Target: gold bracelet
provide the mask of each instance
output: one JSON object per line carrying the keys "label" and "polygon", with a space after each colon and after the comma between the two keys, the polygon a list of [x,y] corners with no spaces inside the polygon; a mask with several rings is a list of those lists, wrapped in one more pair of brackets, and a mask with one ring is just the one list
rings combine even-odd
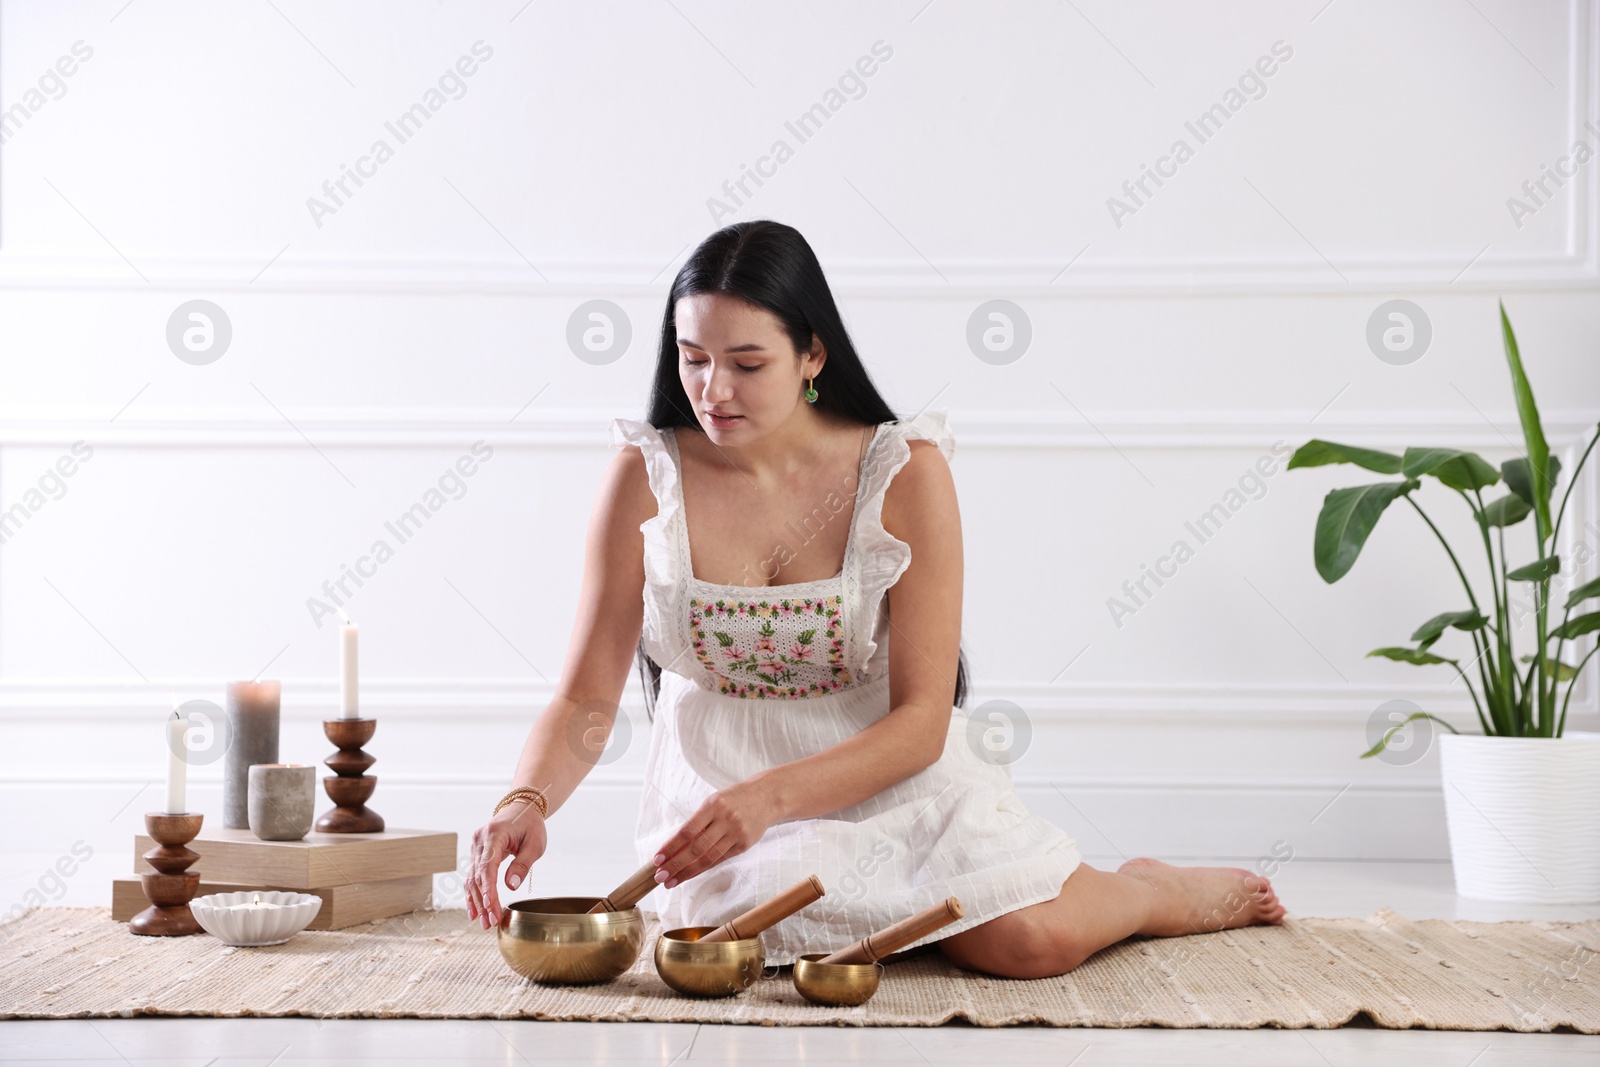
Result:
{"label": "gold bracelet", "polygon": [[497,815],[505,806],[518,800],[526,801],[537,807],[542,818],[548,818],[548,801],[542,790],[532,787],[520,787],[511,790],[501,799],[494,809],[492,815]]}

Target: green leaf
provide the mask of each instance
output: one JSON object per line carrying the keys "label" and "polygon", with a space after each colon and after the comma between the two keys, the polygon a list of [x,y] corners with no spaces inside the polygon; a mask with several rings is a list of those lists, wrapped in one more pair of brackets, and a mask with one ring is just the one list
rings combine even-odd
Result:
{"label": "green leaf", "polygon": [[714,636],[718,641],[721,647],[729,647],[734,643],[734,639],[730,635],[725,632],[719,631],[713,631]]}
{"label": "green leaf", "polygon": [[1514,493],[1510,493],[1488,503],[1483,512],[1485,522],[1489,528],[1502,528],[1512,526],[1524,520],[1532,511],[1531,505],[1520,496]]}
{"label": "green leaf", "polygon": [[[1518,457],[1501,464],[1502,475],[1508,487],[1531,508],[1534,502],[1531,471],[1526,457]],[[1559,456],[1551,454],[1548,461],[1549,479],[1552,486],[1557,482],[1561,468]]]}
{"label": "green leaf", "polygon": [[1569,609],[1583,600],[1600,594],[1600,577],[1597,577],[1573,590],[1569,595],[1564,607]]}
{"label": "green leaf", "polygon": [[1367,654],[1368,658],[1375,656],[1416,665],[1427,665],[1456,662],[1423,650],[1401,647],[1386,647],[1373,650]]}
{"label": "green leaf", "polygon": [[801,645],[810,645],[813,641],[816,631],[815,627],[802,631],[796,638],[797,643]]}
{"label": "green leaf", "polygon": [[1531,511],[1534,501],[1533,485],[1531,473],[1526,456],[1505,461],[1502,465],[1502,474],[1507,486],[1513,494],[1527,504]]}
{"label": "green leaf", "polygon": [[1400,722],[1389,728],[1375,745],[1359,758],[1367,758],[1375,755],[1384,749],[1395,734],[1405,727],[1410,722],[1419,718],[1425,718],[1439,722],[1458,734],[1454,727],[1439,717],[1426,712],[1419,711],[1408,716]]}
{"label": "green leaf", "polygon": [[1465,610],[1440,614],[1427,621],[1411,635],[1411,640],[1430,644],[1440,636],[1446,628],[1452,627],[1464,631],[1471,631],[1483,628],[1488,622],[1488,618],[1475,610]]}
{"label": "green leaf", "polygon": [[1432,475],[1451,488],[1468,491],[1481,489],[1500,481],[1500,472],[1476,454],[1455,449],[1441,448],[1407,448],[1402,460],[1402,473],[1409,478]]}
{"label": "green leaf", "polygon": [[1600,612],[1592,612],[1571,619],[1551,632],[1550,636],[1572,641],[1583,635],[1600,629]]}
{"label": "green leaf", "polygon": [[1517,406],[1526,444],[1529,466],[1535,476],[1531,503],[1535,510],[1540,538],[1548,536],[1551,529],[1550,497],[1553,484],[1549,463],[1550,453],[1530,383],[1524,370],[1514,332],[1501,301],[1500,308],[1504,344],[1512,379]]}
{"label": "green leaf", "polygon": [[1297,449],[1285,468],[1290,469],[1344,463],[1351,463],[1379,473],[1395,474],[1401,471],[1402,458],[1389,453],[1314,439]]}
{"label": "green leaf", "polygon": [[1525,581],[1542,581],[1559,572],[1560,568],[1560,559],[1559,555],[1552,555],[1512,570],[1507,575],[1508,580]]}
{"label": "green leaf", "polygon": [[[1547,674],[1554,669],[1558,681],[1567,681],[1577,677],[1577,668],[1570,664],[1563,662],[1558,663],[1547,656],[1544,660],[1544,668]],[[1520,657],[1521,662],[1531,663],[1534,657],[1530,654]]]}
{"label": "green leaf", "polygon": [[1381,514],[1400,495],[1412,491],[1420,485],[1415,479],[1339,489],[1327,494],[1317,520],[1314,541],[1315,564],[1319,574],[1330,584],[1344,576],[1353,565]]}

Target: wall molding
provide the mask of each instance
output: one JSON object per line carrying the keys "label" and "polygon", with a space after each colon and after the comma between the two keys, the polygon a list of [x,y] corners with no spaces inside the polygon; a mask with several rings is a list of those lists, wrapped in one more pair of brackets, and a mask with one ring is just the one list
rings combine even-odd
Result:
{"label": "wall molding", "polygon": [[[1061,273],[1074,254],[1068,249],[1059,261],[946,261],[938,262],[939,278],[923,260],[830,262],[826,268],[830,287],[840,301],[889,300],[986,300],[1001,295],[1015,300],[1395,294],[1568,291],[1590,289],[1600,280],[1600,267],[1589,235],[1573,238],[1585,252],[1501,260],[1489,253],[1466,269],[1471,253],[1457,258],[1375,260],[1338,263],[1338,275],[1320,258],[1243,263],[1164,261],[1095,264],[1086,260]],[[552,281],[534,278],[520,261],[462,263],[444,269],[436,260],[377,263],[335,260],[275,263],[268,274],[255,278],[261,264],[255,260],[148,258],[138,260],[149,281],[115,273],[128,267],[118,259],[65,261],[20,255],[0,258],[0,293],[58,291],[206,294],[229,293],[318,296],[405,295],[451,298],[462,296],[578,301],[602,297],[617,300],[659,300],[668,291],[674,272],[649,261],[599,265],[554,261],[540,268]],[[1593,215],[1587,206],[1576,214]]]}
{"label": "wall molding", "polygon": [[[321,447],[412,449],[463,445],[484,438],[499,448],[609,448],[607,428],[614,417],[642,419],[644,412],[629,404],[626,410],[592,407],[518,411],[450,408],[375,409],[283,407],[283,416],[266,407],[134,408],[119,416],[115,408],[0,408],[0,448],[89,442],[95,446],[174,447],[303,448],[309,436]],[[1430,445],[1479,449],[1520,448],[1521,429],[1514,409],[1462,413],[1427,409],[1324,411],[1312,408],[1188,411],[1128,410],[1090,411],[1083,418],[1066,409],[956,410],[936,399],[928,409],[948,411],[959,450],[1106,450],[1117,448],[1168,450],[1263,448],[1279,438],[1293,444],[1316,436],[1394,450],[1423,436]],[[1594,431],[1600,415],[1558,408],[1541,414],[1554,448],[1569,447]]]}
{"label": "wall molding", "polygon": [[[1066,829],[1087,859],[1154,855],[1173,860],[1259,857],[1273,842],[1291,842],[1295,860],[1448,860],[1442,793],[1434,776],[1412,774],[1407,782],[1382,773],[1358,782],[1331,775],[1265,778],[1245,781],[1203,781],[1132,778],[1111,781],[1064,774],[1048,776],[1013,775],[1017,795],[1031,812]],[[123,863],[141,811],[160,797],[160,783],[132,768],[114,767],[86,773],[82,767],[52,767],[0,772],[0,794],[14,804],[48,804],[57,819],[10,840],[0,857],[40,857],[46,867],[67,840],[87,838],[108,864]],[[552,850],[542,862],[543,877],[581,884],[586,870],[632,863],[632,830],[643,785],[639,775],[598,780],[598,769],[583,782],[552,824]],[[383,811],[397,823],[454,829],[458,835],[458,859],[465,863],[471,832],[504,787],[503,775],[389,775],[382,780]],[[190,777],[190,802],[201,811],[215,811],[220,802],[221,782],[198,769]],[[594,835],[594,826],[611,826],[615,833]]]}
{"label": "wall molding", "polygon": [[[944,258],[933,264],[919,257],[837,260],[827,266],[830,286],[841,299],[986,299],[999,295],[1028,300],[1119,297],[1534,291],[1588,289],[1600,280],[1600,177],[1590,165],[1565,189],[1566,227],[1552,242],[1561,247],[1531,255],[1499,254],[1491,243],[1476,260],[1468,253],[1368,257],[1337,263],[1337,271],[1311,249],[1254,258],[1174,260],[1101,259],[1095,252],[1093,235],[1073,237],[1051,260]],[[445,297],[468,295],[523,299],[659,299],[670,284],[687,244],[672,258],[599,261],[535,256],[537,272],[519,257],[445,259],[441,257],[344,258],[304,256],[292,249],[276,258],[265,245],[257,256],[199,257],[131,253],[146,281],[118,256],[72,257],[0,254],[0,293],[47,291],[298,294],[308,296],[404,294]],[[1568,0],[1564,111],[1565,147],[1584,134],[1583,124],[1600,114],[1600,23],[1593,0]]]}
{"label": "wall molding", "polygon": [[[1290,728],[1364,723],[1375,707],[1389,699],[1408,699],[1436,712],[1458,728],[1475,731],[1477,718],[1458,685],[1415,683],[1406,684],[1232,683],[1081,683],[979,682],[968,697],[967,712],[977,712],[986,701],[1003,699],[1022,707],[1036,726],[1098,724],[1114,722],[1163,723],[1180,726],[1232,723]],[[47,712],[51,722],[115,725],[162,714],[171,708],[171,694],[213,694],[220,705],[226,678],[157,678],[148,682],[41,679],[0,679],[0,722],[19,724]],[[383,678],[363,679],[363,702],[383,717],[406,721],[434,721],[447,712],[453,721],[527,724],[554,696],[554,685],[521,680],[444,677],[409,679]],[[338,690],[330,678],[284,678],[285,721],[312,723],[336,715]],[[1598,714],[1593,686],[1580,684],[1569,713],[1569,727],[1585,729],[1575,721]],[[637,729],[649,728],[635,678],[631,674],[621,705]]]}
{"label": "wall molding", "polygon": [[[66,446],[80,438],[102,448],[306,448],[304,434],[323,448],[415,449],[465,445],[486,438],[497,447],[535,449],[610,448],[605,429],[614,413],[605,409],[532,410],[516,420],[486,417],[481,410],[425,409],[381,412],[359,409],[286,409],[293,426],[266,409],[205,408],[133,411],[113,422],[72,409],[0,421],[0,448]],[[1138,411],[1091,413],[1092,426],[1070,411],[976,411],[953,415],[959,450],[1104,451],[1112,448],[1166,451],[1264,449],[1279,438],[1296,444],[1314,435],[1372,447],[1395,448],[1407,440],[1448,447],[1498,450],[1522,439],[1515,412],[1451,413],[1423,410],[1332,412],[1272,410],[1201,413]],[[1080,683],[1067,678],[1054,685],[1013,679],[977,680],[969,710],[990,699],[1011,699],[1040,724],[1102,721],[1228,723],[1294,726],[1360,722],[1385,700],[1403,698],[1435,711],[1460,729],[1477,729],[1471,703],[1457,685],[1418,683],[1400,685]],[[113,682],[0,679],[0,722],[17,722],[40,709],[73,722],[109,724],[165,706],[171,692],[223,692],[223,678],[159,679],[147,686]],[[364,692],[389,715],[421,720],[449,710],[485,721],[522,720],[549,701],[552,688],[518,679],[376,678],[364,682]],[[1587,523],[1592,547],[1600,547],[1600,462],[1591,461],[1573,499],[1572,520],[1564,526],[1562,551],[1570,555]],[[1570,410],[1545,413],[1546,432],[1570,471],[1595,419]],[[284,680],[298,707],[332,714],[336,693],[327,679]],[[1571,714],[1577,720],[1600,712],[1600,688],[1587,678],[1574,696]],[[643,722],[631,679],[625,706]]]}
{"label": "wall molding", "polygon": [[[1599,176],[1590,165],[1564,189],[1565,226],[1547,249],[1531,254],[1501,253],[1492,242],[1475,261],[1470,250],[1356,258],[1331,267],[1314,250],[1286,242],[1293,252],[1268,256],[1179,260],[1103,259],[1094,246],[1102,228],[1064,240],[1058,256],[1051,259],[948,257],[931,264],[918,256],[834,261],[828,268],[830,284],[843,299],[983,299],[999,294],[1025,299],[1317,293],[1529,291],[1591,288],[1600,279]],[[270,242],[254,253],[215,257],[187,257],[127,248],[143,277],[117,255],[74,257],[0,254],[0,292],[79,291],[197,294],[231,292],[336,296],[358,294],[472,295],[514,298],[660,298],[688,245],[632,260],[589,260],[545,257],[530,247],[537,271],[520,257],[332,257],[301,254],[295,247],[273,256],[281,242]],[[1568,0],[1565,11],[1564,143],[1552,147],[1557,153],[1583,134],[1584,123],[1600,114],[1600,79],[1597,75],[1600,33],[1594,0]]]}
{"label": "wall molding", "polygon": [[[1356,781],[1333,775],[1243,779],[1237,778],[1101,777],[1072,774],[1016,774],[1011,776],[1018,791],[1033,792],[1057,786],[1102,794],[1183,793],[1271,793],[1329,797],[1343,790],[1366,795],[1441,796],[1438,780],[1402,782]],[[148,769],[130,765],[84,768],[79,765],[46,765],[27,769],[0,769],[0,787],[135,787],[152,783]],[[500,770],[480,772],[390,772],[383,777],[384,788],[468,789],[476,791],[504,786],[505,776]],[[643,772],[606,774],[600,767],[585,777],[579,788],[586,792],[629,792],[644,789]],[[192,767],[186,781],[195,786],[219,786],[223,778],[218,770]]]}

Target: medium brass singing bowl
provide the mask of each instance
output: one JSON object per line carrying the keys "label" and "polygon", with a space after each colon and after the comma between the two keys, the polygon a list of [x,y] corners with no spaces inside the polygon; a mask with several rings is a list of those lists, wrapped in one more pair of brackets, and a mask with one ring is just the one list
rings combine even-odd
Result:
{"label": "medium brass singing bowl", "polygon": [[629,970],[640,954],[644,939],[644,922],[638,907],[586,915],[586,911],[600,900],[599,896],[535,898],[512,902],[505,907],[497,935],[499,951],[514,971],[534,981],[555,984],[587,984],[612,980]]}
{"label": "medium brass singing bowl", "polygon": [[826,964],[818,962],[829,953],[811,953],[799,956],[793,964],[793,983],[799,993],[813,1003],[831,1006],[852,1006],[862,1004],[876,992],[882,968],[882,963],[854,964]]}
{"label": "medium brass singing bowl", "polygon": [[689,996],[712,997],[733,995],[747,988],[761,976],[765,963],[764,947],[759,937],[729,941],[703,942],[698,940],[718,927],[706,926],[668,930],[659,936],[653,949],[657,972],[665,983],[678,992]]}

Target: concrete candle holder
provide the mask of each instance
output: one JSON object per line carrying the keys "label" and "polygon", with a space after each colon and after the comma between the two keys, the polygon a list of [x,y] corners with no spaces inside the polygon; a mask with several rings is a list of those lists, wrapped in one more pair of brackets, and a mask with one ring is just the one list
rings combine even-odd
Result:
{"label": "concrete candle holder", "polygon": [[272,841],[300,840],[309,832],[313,823],[315,800],[315,767],[304,764],[256,764],[249,767],[248,810],[249,829],[261,840]]}

